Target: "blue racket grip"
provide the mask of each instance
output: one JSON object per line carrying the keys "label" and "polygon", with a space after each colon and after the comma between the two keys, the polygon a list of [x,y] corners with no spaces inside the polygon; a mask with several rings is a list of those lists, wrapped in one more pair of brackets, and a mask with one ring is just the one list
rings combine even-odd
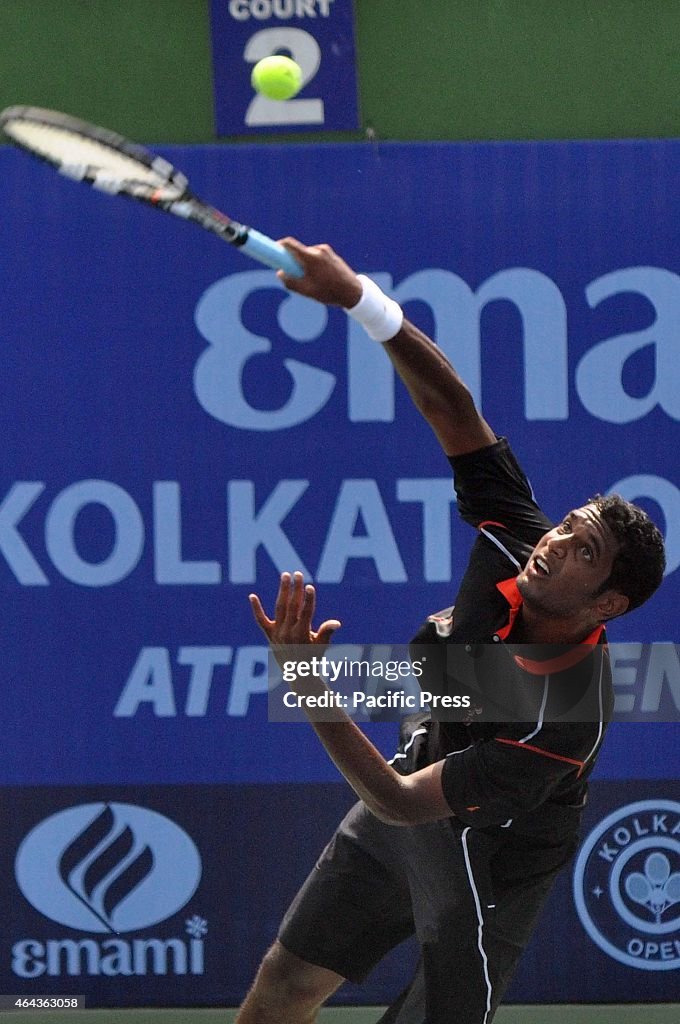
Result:
{"label": "blue racket grip", "polygon": [[242,252],[254,259],[277,270],[282,270],[293,277],[301,277],[305,274],[297,260],[282,246],[267,236],[251,228],[244,243],[239,247]]}

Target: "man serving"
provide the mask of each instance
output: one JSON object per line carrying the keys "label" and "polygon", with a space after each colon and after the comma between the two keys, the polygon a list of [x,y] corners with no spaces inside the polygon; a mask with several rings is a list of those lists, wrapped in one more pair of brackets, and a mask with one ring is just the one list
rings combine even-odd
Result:
{"label": "man serving", "polygon": [[[498,684],[505,698],[521,690],[535,694],[533,721],[407,721],[400,754],[389,764],[340,707],[312,724],[328,753],[359,797],[290,907],[238,1016],[239,1024],[308,1024],[326,999],[347,979],[359,983],[389,950],[415,932],[422,954],[414,979],[381,1019],[383,1024],[489,1024],[556,876],[574,854],[588,779],[600,749],[613,699],[604,623],[642,604],[660,586],[665,564],[662,536],[644,512],[617,495],[587,499],[554,527],[538,507],[529,484],[505,439],[496,436],[474,405],[470,393],[444,355],[369,278],[357,274],[327,245],[307,247],[292,238],[283,240],[305,271],[301,279],[279,274],[286,288],[323,303],[344,307],[385,350],[415,404],[436,435],[452,467],[459,513],[479,531],[454,606],[429,617],[413,641],[441,651],[440,670],[450,644],[463,645],[455,653],[475,659],[488,648],[495,667],[508,666]],[[274,649],[304,645],[320,655],[341,623],[331,618],[314,629],[315,590],[298,572],[283,574],[272,618],[255,595],[250,595],[254,616]],[[568,722],[548,713],[560,694],[577,691],[585,682],[593,690],[595,713]],[[306,676],[289,683],[296,693],[312,698],[327,691],[322,678]]]}

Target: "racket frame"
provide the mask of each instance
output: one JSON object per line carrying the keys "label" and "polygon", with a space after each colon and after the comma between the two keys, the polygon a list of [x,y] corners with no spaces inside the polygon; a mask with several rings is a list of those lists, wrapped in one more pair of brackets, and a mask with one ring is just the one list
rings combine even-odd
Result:
{"label": "racket frame", "polygon": [[[238,248],[245,254],[274,269],[281,270],[292,276],[301,277],[304,273],[297,260],[279,243],[250,227],[232,219],[218,209],[202,200],[190,190],[187,177],[164,158],[112,131],[66,114],[40,107],[14,105],[0,112],[0,126],[13,144],[73,180],[84,182],[104,193],[129,197],[203,227]],[[116,178],[91,164],[69,163],[30,145],[12,133],[11,121],[41,125],[99,144],[132,160],[158,175],[161,180],[157,187],[142,180]]]}

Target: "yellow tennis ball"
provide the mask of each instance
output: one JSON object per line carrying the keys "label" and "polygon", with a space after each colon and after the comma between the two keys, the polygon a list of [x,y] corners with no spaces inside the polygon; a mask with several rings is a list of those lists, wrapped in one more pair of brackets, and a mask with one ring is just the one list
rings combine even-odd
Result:
{"label": "yellow tennis ball", "polygon": [[285,100],[295,96],[302,86],[302,70],[298,64],[290,58],[282,55],[273,55],[261,59],[253,68],[251,76],[251,82],[254,89],[268,98],[276,100]]}

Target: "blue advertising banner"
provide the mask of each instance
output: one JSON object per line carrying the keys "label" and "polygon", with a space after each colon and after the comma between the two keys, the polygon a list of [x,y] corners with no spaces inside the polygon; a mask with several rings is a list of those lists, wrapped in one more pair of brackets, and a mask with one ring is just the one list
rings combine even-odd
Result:
{"label": "blue advertising banner", "polygon": [[[6,991],[86,992],[91,1005],[227,1003],[240,1000],[285,906],[351,797],[308,726],[267,721],[267,653],[246,598],[255,589],[270,608],[280,571],[301,568],[318,586],[320,616],[341,618],[337,649],[406,642],[428,613],[452,603],[474,534],[456,518],[448,464],[395,378],[385,354],[341,313],[285,293],[276,277],[202,231],[69,183],[14,151],[1,150],[0,169],[6,192],[0,263],[4,363],[0,384],[0,588],[3,610],[0,791],[3,810],[0,976]],[[666,530],[668,578],[651,604],[611,624],[618,703],[623,714],[650,716],[680,707],[679,606],[680,490],[676,451],[680,410],[678,218],[680,143],[670,142],[173,148],[166,153],[208,198],[272,235],[331,242],[357,269],[373,275],[454,360],[493,427],[510,438],[545,509],[555,519],[596,492],[616,489],[646,506]],[[680,748],[677,724],[650,721],[613,726],[607,734],[574,874],[563,876],[510,993],[514,1001],[671,999],[677,961]],[[378,1002],[394,997],[410,959],[400,952],[360,989],[344,989],[339,999]],[[367,726],[384,750],[394,749],[394,724]]]}
{"label": "blue advertising banner", "polygon": [[680,780],[670,776],[666,782],[593,782],[582,826],[582,844],[572,866],[560,876],[507,995],[507,1001],[644,1003],[677,1001],[680,960]]}
{"label": "blue advertising banner", "polygon": [[[85,993],[88,1007],[141,1006],[238,1005],[249,986],[261,958],[275,936],[281,916],[352,799],[348,786],[337,784],[278,785],[262,786],[26,787],[2,789],[3,840],[0,846],[0,908],[4,925],[0,942],[0,984],[2,991],[59,996]],[[582,847],[572,867],[561,874],[506,997],[506,1002],[659,1002],[676,1000],[680,961],[680,782],[670,781],[593,782],[584,822]],[[415,965],[416,945],[411,939],[391,953],[360,986],[344,985],[333,999],[336,1004],[390,1003],[408,982]]]}
{"label": "blue advertising banner", "polygon": [[[210,0],[216,121],[216,132],[221,135],[251,135],[274,132],[351,130],[358,127],[358,93],[354,38],[353,0]],[[255,93],[251,84],[252,67],[260,60],[278,54],[291,57],[302,69],[302,88],[295,97],[287,100],[274,100]]]}
{"label": "blue advertising banner", "polygon": [[[267,723],[267,650],[250,614],[247,595],[255,589],[270,607],[280,571],[301,568],[318,586],[320,615],[341,618],[338,645],[405,643],[430,611],[451,605],[474,533],[456,518],[448,465],[381,352],[345,314],[286,293],[274,275],[194,227],[74,185],[14,151],[1,150],[0,165],[8,197],[1,229],[4,365],[1,381],[0,583],[4,626],[0,783],[11,784],[259,783],[325,781],[338,776],[306,725]],[[596,492],[616,489],[646,505],[667,531],[669,565],[665,584],[649,605],[611,624],[610,640],[628,644],[619,661],[619,692],[630,711],[680,705],[680,662],[674,645],[661,665],[641,643],[677,640],[680,491],[675,441],[680,415],[680,363],[676,357],[680,296],[677,236],[679,143],[672,142],[173,148],[168,153],[204,195],[276,237],[293,232],[307,241],[330,240],[356,268],[374,275],[454,360],[496,430],[509,436],[548,514],[555,519]],[[602,778],[662,778],[680,775],[677,725],[639,724],[612,727],[598,769]],[[378,744],[393,750],[395,726],[372,725]]]}
{"label": "blue advertising banner", "polygon": [[[0,985],[3,992],[51,995],[86,994],[88,1006],[238,1005],[275,933],[282,913],[350,800],[347,788],[338,786],[282,786],[74,787],[26,787],[2,790],[3,838],[0,848],[0,907],[3,913],[3,933],[0,942]],[[294,826],[293,815],[304,821],[310,801],[325,806],[299,829]],[[388,972],[374,991],[383,994],[390,983]],[[280,819],[274,842],[271,825]]]}

